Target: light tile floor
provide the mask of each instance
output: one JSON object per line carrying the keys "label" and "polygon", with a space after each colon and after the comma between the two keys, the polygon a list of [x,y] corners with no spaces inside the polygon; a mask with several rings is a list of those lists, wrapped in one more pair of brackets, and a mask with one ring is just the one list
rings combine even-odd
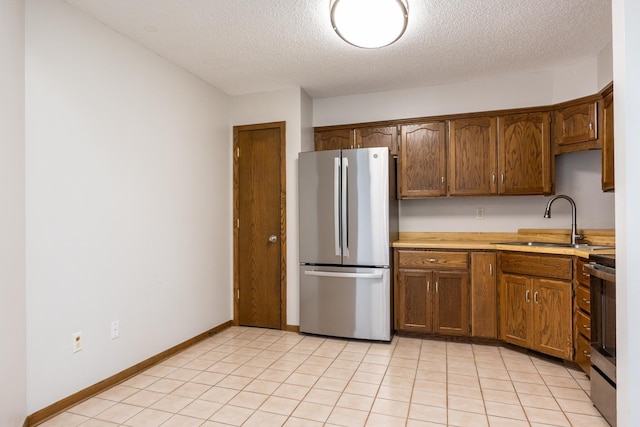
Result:
{"label": "light tile floor", "polygon": [[551,359],[495,346],[395,337],[390,344],[333,339],[258,328],[232,327],[71,408],[40,426],[47,427],[64,427],[151,426],[174,427],[254,426],[265,427],[363,426],[406,427],[462,426],[466,427],[571,426],[608,426],[589,400],[589,380],[583,372]]}

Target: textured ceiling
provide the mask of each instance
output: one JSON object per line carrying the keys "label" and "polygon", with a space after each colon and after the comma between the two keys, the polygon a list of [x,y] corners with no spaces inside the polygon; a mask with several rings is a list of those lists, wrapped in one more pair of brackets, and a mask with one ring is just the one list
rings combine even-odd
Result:
{"label": "textured ceiling", "polygon": [[236,95],[295,87],[301,87],[313,98],[318,98],[407,88],[470,80],[495,75],[547,70],[597,55],[611,40],[611,0],[409,0],[409,23],[405,35],[393,45],[379,49],[359,49],[344,42],[332,31],[329,18],[329,0],[65,0],[114,29],[229,94]]}

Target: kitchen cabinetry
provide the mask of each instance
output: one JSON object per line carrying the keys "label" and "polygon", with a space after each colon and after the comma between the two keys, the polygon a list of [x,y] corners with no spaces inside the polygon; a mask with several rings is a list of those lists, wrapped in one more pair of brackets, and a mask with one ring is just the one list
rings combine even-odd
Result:
{"label": "kitchen cabinetry", "polygon": [[527,254],[512,252],[504,252],[499,254],[500,282],[500,336],[504,341],[564,359],[573,359],[572,309],[572,281],[573,265],[571,257]]}
{"label": "kitchen cabinetry", "polygon": [[551,172],[550,139],[550,115],[547,111],[539,113],[523,113],[498,116],[498,157],[499,175],[498,190],[499,194],[548,194],[552,193]]}
{"label": "kitchen cabinetry", "polygon": [[355,131],[356,147],[359,148],[382,147],[388,147],[392,155],[398,155],[398,127],[394,125],[392,126],[368,127],[360,128],[356,128]]}
{"label": "kitchen cabinetry", "polygon": [[578,103],[575,102],[563,104],[564,107],[557,109],[554,114],[555,120],[554,145],[555,154],[601,148],[601,144],[598,138],[598,111],[599,105],[598,100],[591,97]]}
{"label": "kitchen cabinetry", "polygon": [[590,274],[584,269],[584,265],[588,264],[588,260],[581,258],[577,258],[575,262],[575,269],[574,273],[575,281],[575,293],[574,320],[575,328],[574,333],[576,338],[574,343],[576,351],[574,360],[584,371],[588,373],[590,369],[590,340],[591,336],[590,327]]}
{"label": "kitchen cabinetry", "polygon": [[496,117],[481,117],[479,118],[463,118],[451,120],[449,124],[449,178],[448,195],[492,195],[497,194],[497,152]]}
{"label": "kitchen cabinetry", "polygon": [[317,131],[314,134],[315,151],[339,149],[349,149],[355,147],[355,134],[353,128],[347,128],[345,129],[336,129]]}
{"label": "kitchen cabinetry", "polygon": [[613,86],[609,85],[603,92],[602,107],[603,112],[602,125],[602,191],[610,191],[614,190],[614,141],[614,122],[613,99]]}
{"label": "kitchen cabinetry", "polygon": [[323,128],[316,129],[314,135],[315,151],[338,149],[365,148],[378,147],[388,147],[392,155],[397,155],[398,149],[398,127],[395,125],[388,125],[384,126],[356,127],[323,129]]}
{"label": "kitchen cabinetry", "polygon": [[497,273],[495,252],[471,252],[470,256],[471,262],[471,333],[473,337],[493,338],[497,338],[497,284],[496,279]]}
{"label": "kitchen cabinetry", "polygon": [[469,291],[468,252],[425,251],[417,250],[395,250],[396,266],[395,303],[395,326],[396,330],[447,335],[469,335]]}
{"label": "kitchen cabinetry", "polygon": [[400,158],[398,176],[399,191],[398,192],[399,198],[416,198],[438,196],[443,196],[447,194],[446,175],[447,156],[446,151],[446,133],[445,122],[433,122],[429,123],[401,125]]}

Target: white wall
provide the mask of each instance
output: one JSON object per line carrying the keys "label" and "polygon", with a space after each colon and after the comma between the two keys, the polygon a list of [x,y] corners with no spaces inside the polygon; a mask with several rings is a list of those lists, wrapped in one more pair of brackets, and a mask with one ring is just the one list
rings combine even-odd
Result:
{"label": "white wall", "polygon": [[[229,97],[136,44],[60,0],[26,0],[26,147],[27,369],[28,409],[29,414],[209,329],[231,319],[231,214]],[[72,333],[82,330],[83,350],[72,354]],[[110,322],[120,321],[120,339],[110,340]]]}
{"label": "white wall", "polygon": [[0,356],[0,425],[10,427],[21,426],[26,415],[26,320],[25,285],[25,184],[24,71],[24,0],[7,0],[0,5],[0,56],[2,64],[0,68],[0,139],[0,333],[2,340]]}
{"label": "white wall", "polygon": [[286,184],[287,280],[287,325],[299,325],[298,234],[298,178],[297,165],[299,152],[312,149],[311,102],[307,94],[298,88],[232,97],[231,121],[233,126],[256,124],[282,121],[286,121]]}
{"label": "white wall", "polygon": [[640,181],[640,171],[637,166],[640,155],[640,120],[640,51],[637,46],[640,39],[640,3],[636,0],[613,0],[613,54],[615,134],[616,194],[616,241],[617,343],[617,398],[618,426],[636,426],[640,421],[640,337],[637,330],[640,320],[640,269],[633,264],[640,259],[640,191],[638,185]]}
{"label": "white wall", "polygon": [[[543,72],[509,76],[431,87],[330,98],[314,99],[313,114],[314,126],[364,122],[514,108],[529,106],[548,105],[595,93],[600,90],[598,79],[599,62],[606,62],[606,54],[601,58],[588,58],[560,69]],[[548,199],[543,196],[441,198],[401,201],[400,206],[400,231],[495,231],[514,232],[521,228],[570,228],[569,204],[561,201],[554,203],[551,220],[541,218]],[[556,194],[566,194],[575,199],[578,209],[578,228],[614,228],[614,194],[601,192],[601,151],[593,152],[564,154],[556,158]],[[477,208],[485,208],[485,220],[475,220]]]}

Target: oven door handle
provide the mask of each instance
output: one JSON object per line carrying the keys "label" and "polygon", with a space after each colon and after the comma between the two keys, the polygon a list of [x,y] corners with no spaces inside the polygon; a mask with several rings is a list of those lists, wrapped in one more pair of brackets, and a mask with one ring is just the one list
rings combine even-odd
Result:
{"label": "oven door handle", "polygon": [[601,279],[606,281],[615,283],[615,269],[610,267],[604,266],[597,264],[585,264],[583,268],[591,270],[589,272],[591,276]]}

